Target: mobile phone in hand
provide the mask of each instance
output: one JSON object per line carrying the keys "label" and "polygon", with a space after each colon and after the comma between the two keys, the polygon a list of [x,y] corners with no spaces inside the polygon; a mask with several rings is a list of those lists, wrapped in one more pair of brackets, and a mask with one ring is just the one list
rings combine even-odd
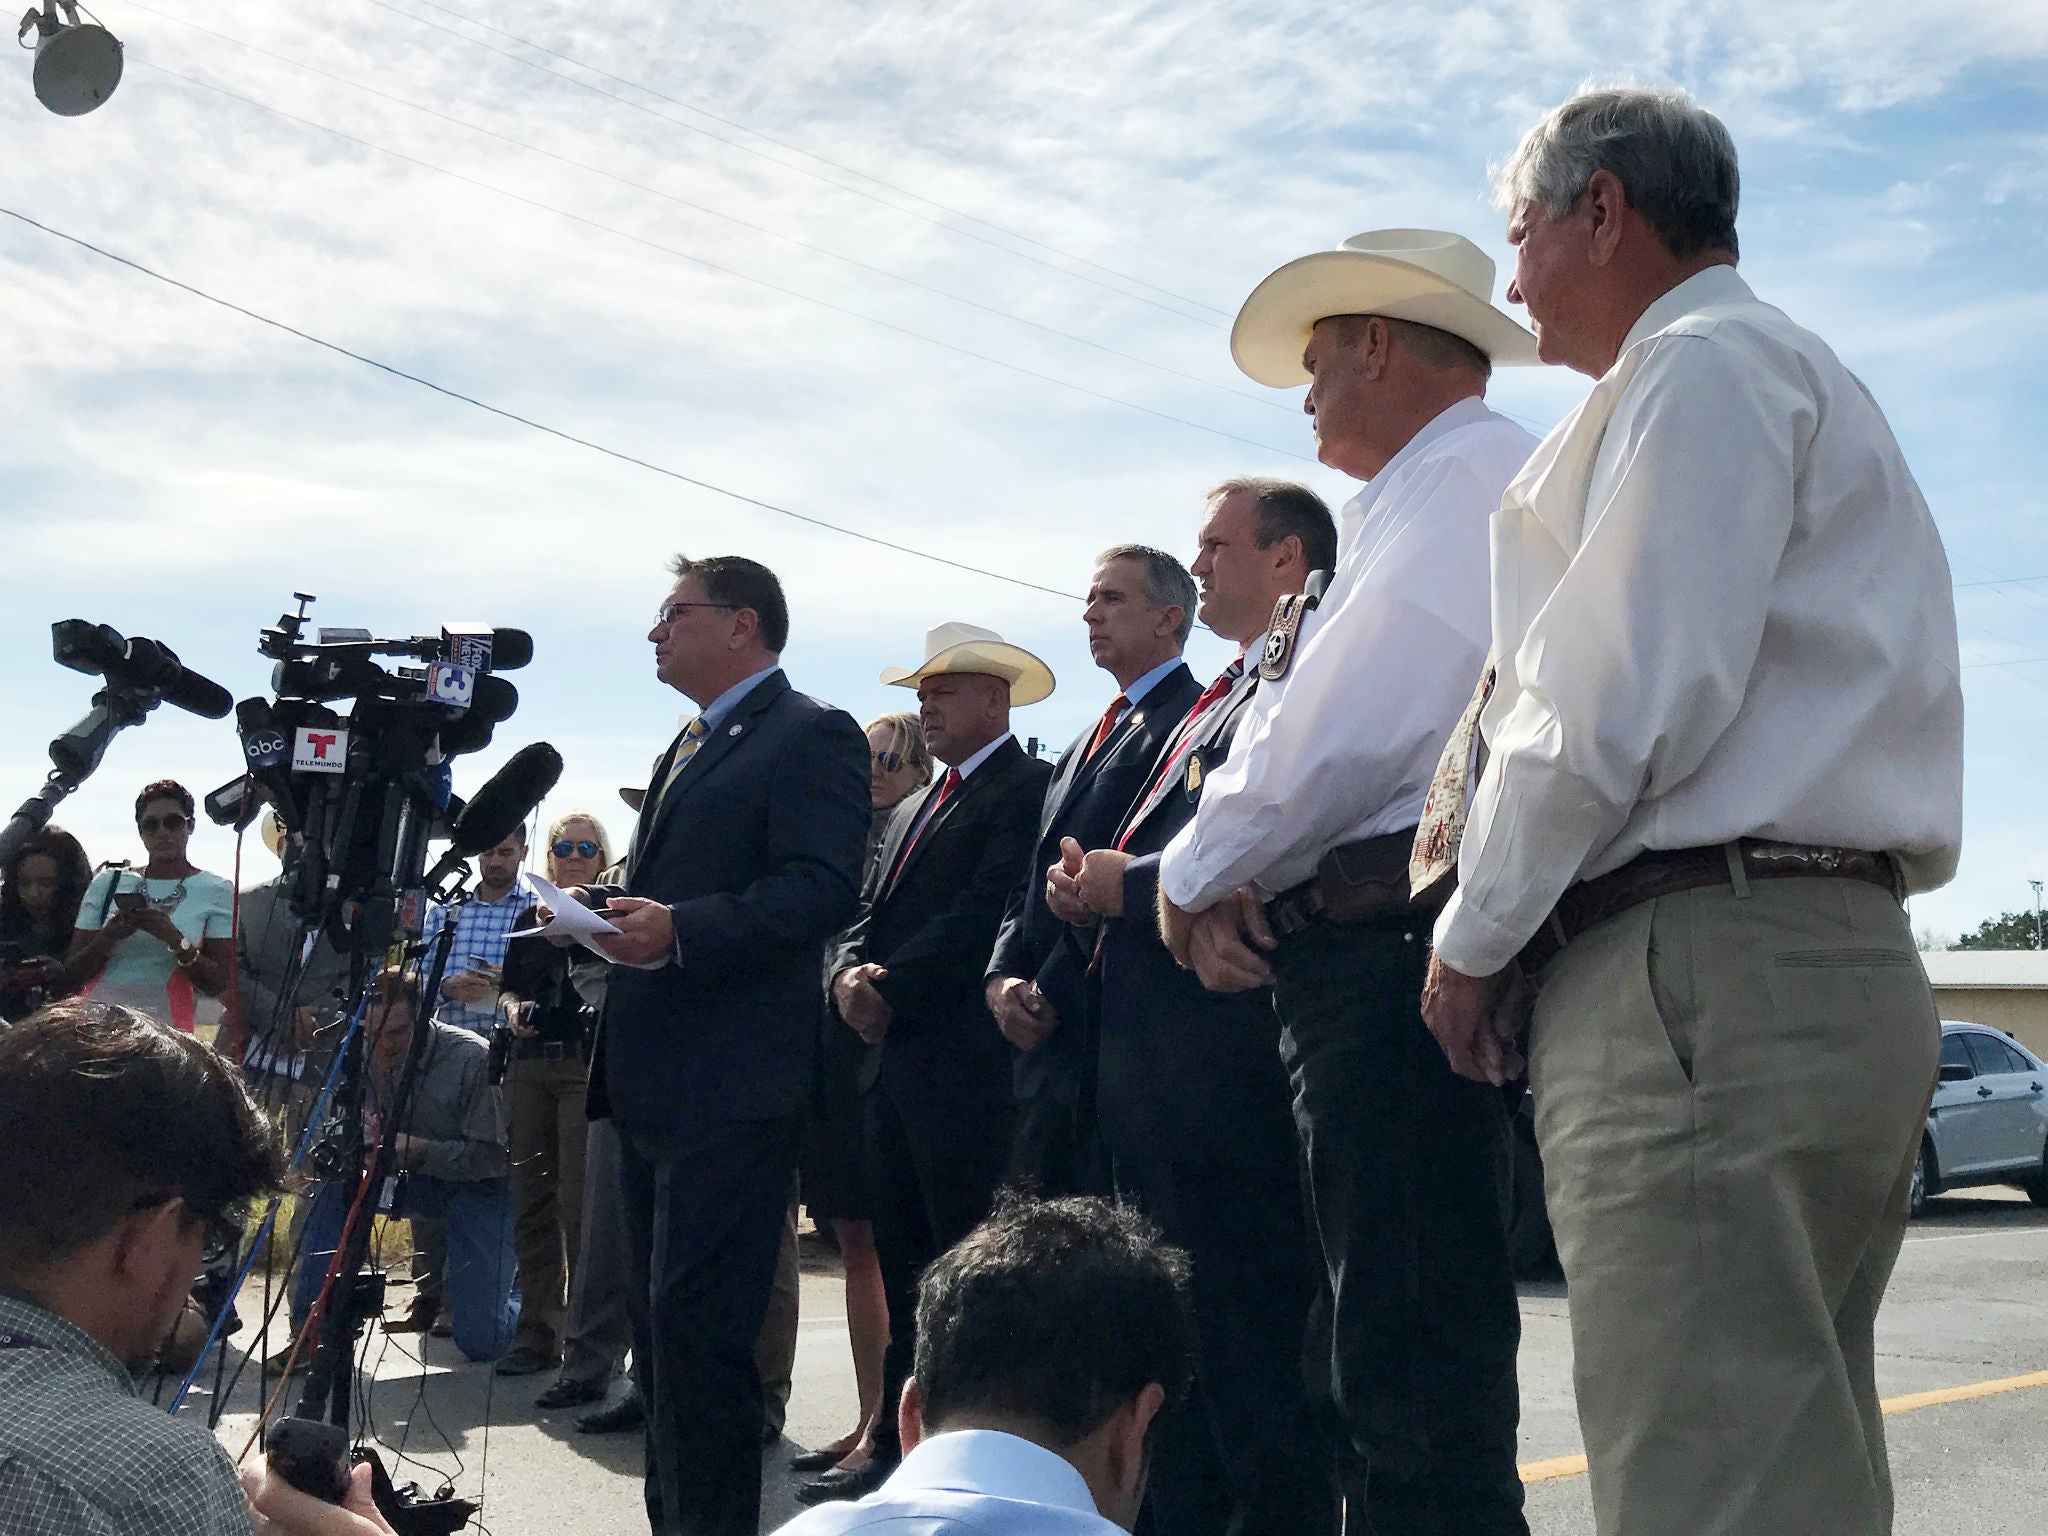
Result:
{"label": "mobile phone in hand", "polygon": [[114,905],[123,912],[138,913],[146,909],[148,905],[148,899],[146,893],[140,890],[117,892],[114,898]]}

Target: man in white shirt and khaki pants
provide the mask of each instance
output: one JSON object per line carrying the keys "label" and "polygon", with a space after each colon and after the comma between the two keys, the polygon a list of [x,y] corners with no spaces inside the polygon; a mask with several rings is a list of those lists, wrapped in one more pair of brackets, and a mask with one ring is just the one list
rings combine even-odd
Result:
{"label": "man in white shirt and khaki pants", "polygon": [[1578,1400],[1601,1536],[1865,1536],[1890,1530],[1892,1502],[1873,1367],[1873,1320],[1902,1240],[1907,1189],[1936,1072],[1939,1025],[1900,899],[1951,878],[1960,841],[1962,707],[1949,572],[1934,524],[1877,405],[1824,343],[1754,296],[1736,272],[1737,157],[1723,125],[1676,91],[1589,92],[1543,117],[1499,176],[1519,264],[1508,297],[1527,303],[1543,356],[1598,380],[1510,486],[1493,528],[1494,683],[1478,717],[1487,754],[1458,847],[1469,738],[1454,736],[1418,845],[1418,883],[1456,862],[1458,890],[1438,920],[1425,1014],[1460,1072],[1497,1081],[1513,1066],[1497,1002],[1521,974],[1536,988],[1529,1052],[1551,1215],[1570,1289]]}
{"label": "man in white shirt and khaki pants", "polygon": [[1174,954],[1217,991],[1271,984],[1306,1172],[1307,1214],[1322,1266],[1328,1326],[1312,1388],[1335,1412],[1347,1528],[1380,1536],[1526,1536],[1516,1455],[1518,1314],[1501,1217],[1508,1134],[1500,1092],[1454,1075],[1418,1011],[1432,910],[1410,902],[1406,865],[1432,772],[1487,655],[1487,522],[1535,440],[1483,402],[1492,365],[1534,361],[1534,338],[1490,304],[1494,263],[1464,238],[1427,230],[1383,230],[1286,264],[1257,287],[1236,321],[1232,352],[1250,377],[1275,387],[1305,382],[1321,460],[1365,483],[1340,516],[1337,562],[1314,605],[1284,600],[1258,660],[1262,676],[1227,759],[1207,775],[1194,819],[1165,847],[1160,868],[1162,933]]}

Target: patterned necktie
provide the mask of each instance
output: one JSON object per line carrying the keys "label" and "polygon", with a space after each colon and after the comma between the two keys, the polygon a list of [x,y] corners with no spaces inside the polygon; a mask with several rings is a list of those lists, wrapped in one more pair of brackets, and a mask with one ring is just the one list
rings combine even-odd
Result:
{"label": "patterned necktie", "polygon": [[963,780],[957,768],[950,768],[941,784],[938,793],[930,799],[918,823],[907,838],[890,874],[888,886],[892,887],[901,874],[913,849],[934,820],[943,804],[957,791]]}
{"label": "patterned necktie", "polygon": [[708,734],[708,726],[701,713],[685,727],[674,751],[668,771],[655,798],[657,806],[666,795],[683,767],[694,757]]}
{"label": "patterned necktie", "polygon": [[1455,870],[1469,811],[1478,721],[1496,682],[1496,669],[1490,662],[1442,753],[1422,811],[1408,869],[1412,896],[1419,896]]}
{"label": "patterned necktie", "polygon": [[1105,712],[1081,761],[1083,766],[1095,756],[1115,727],[1127,706],[1128,702],[1124,694],[1119,691]]}
{"label": "patterned necktie", "polygon": [[[1159,772],[1135,805],[1141,815],[1149,809],[1153,800],[1165,785],[1179,774],[1191,752],[1199,720],[1214,705],[1228,695],[1245,670],[1246,657],[1241,653],[1199,697],[1177,731],[1174,745],[1167,755]],[[1135,817],[1118,840],[1117,847],[1122,850],[1135,830]]]}

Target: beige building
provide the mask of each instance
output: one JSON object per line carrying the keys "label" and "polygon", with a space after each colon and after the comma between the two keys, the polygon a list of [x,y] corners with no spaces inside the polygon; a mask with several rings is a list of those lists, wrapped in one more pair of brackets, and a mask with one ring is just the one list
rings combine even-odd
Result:
{"label": "beige building", "polygon": [[1935,996],[1939,1015],[1944,1020],[1978,1023],[2010,1033],[2035,1054],[2048,1060],[2048,951],[1949,950],[1921,954]]}

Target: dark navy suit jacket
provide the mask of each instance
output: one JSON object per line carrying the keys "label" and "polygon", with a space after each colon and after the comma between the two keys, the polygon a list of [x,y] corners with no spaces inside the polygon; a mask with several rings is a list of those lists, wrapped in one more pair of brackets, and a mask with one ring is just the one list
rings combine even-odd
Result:
{"label": "dark navy suit jacket", "polygon": [[[659,802],[650,794],[636,832],[623,892],[668,904],[676,932],[677,961],[652,971],[613,966],[592,1074],[593,1117],[608,1113],[624,1128],[656,1142],[688,1143],[733,1122],[798,1117],[807,1106],[815,1064],[824,946],[855,916],[869,820],[869,747],[852,717],[792,689],[779,669],[754,687],[708,737]],[[676,743],[655,766],[652,785],[663,783]]]}
{"label": "dark navy suit jacket", "polygon": [[[1183,768],[1160,796],[1135,807],[1118,834],[1133,857],[1124,876],[1124,914],[1104,926],[1099,971],[1098,1125],[1111,1156],[1244,1165],[1290,1164],[1297,1154],[1289,1082],[1279,1054],[1278,1023],[1266,988],[1228,994],[1211,992],[1173,960],[1158,933],[1156,914],[1160,853],[1194,816],[1200,797]],[[1254,671],[1229,698],[1208,710],[1191,734],[1205,771],[1225,760],[1256,683]]]}
{"label": "dark navy suit jacket", "polygon": [[1015,1086],[1020,1097],[1033,1097],[1050,1078],[1063,1075],[1072,1082],[1078,1069],[1089,1069],[1086,1024],[1089,985],[1085,970],[1094,935],[1072,931],[1049,911],[1044,902],[1045,870],[1060,857],[1061,839],[1072,835],[1086,851],[1110,844],[1120,823],[1148,783],[1161,749],[1202,691],[1184,663],[1167,673],[1125,716],[1091,760],[1081,759],[1095,731],[1085,730],[1060,758],[1045,794],[1035,847],[1015,886],[986,972],[990,975],[1031,978],[1060,1014],[1061,1027],[1039,1050],[1018,1054]]}
{"label": "dark navy suit jacket", "polygon": [[984,1003],[985,959],[1004,914],[1016,873],[1037,836],[1037,817],[1052,766],[1028,756],[1013,738],[991,754],[934,813],[892,881],[907,836],[940,784],[908,797],[892,816],[858,921],[832,958],[832,974],[867,961],[888,967],[877,988],[894,1010],[889,1032],[864,1063],[863,1086],[883,1092],[919,1121],[1007,1111],[1010,1099],[1009,1051]]}

